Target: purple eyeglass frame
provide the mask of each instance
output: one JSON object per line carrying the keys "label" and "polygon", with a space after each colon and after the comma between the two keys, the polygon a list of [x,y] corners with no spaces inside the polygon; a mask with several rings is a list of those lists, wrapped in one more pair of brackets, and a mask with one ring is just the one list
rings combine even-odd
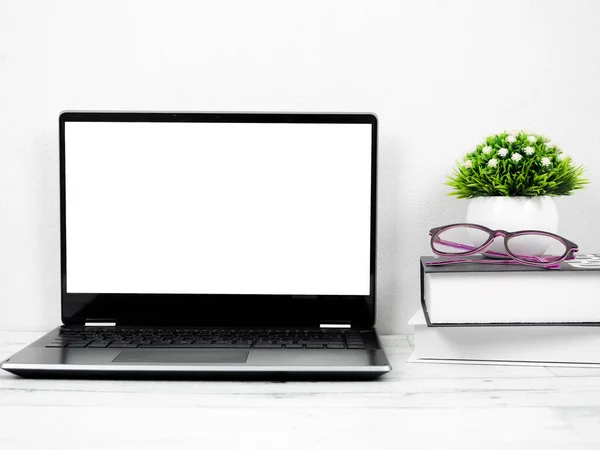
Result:
{"label": "purple eyeglass frame", "polygon": [[[558,269],[562,261],[574,259],[578,250],[578,245],[558,235],[540,230],[523,230],[514,232],[510,232],[503,230],[492,230],[481,225],[469,223],[456,223],[448,225],[432,228],[429,233],[431,237],[430,244],[433,251],[436,255],[443,256],[470,256],[479,253],[485,253],[490,255],[504,258],[508,257],[511,259],[497,259],[481,260],[457,259],[429,262],[425,265],[443,265],[465,263],[508,264],[519,264],[550,269]],[[530,255],[517,255],[510,251],[507,244],[510,239],[522,235],[538,235],[551,237],[561,242],[565,245],[565,252],[560,258],[550,261],[542,257]],[[475,247],[464,244],[446,241],[435,240],[441,233],[450,229],[459,227],[465,227],[478,229],[487,233],[489,238],[479,247]],[[486,250],[493,242],[496,237],[504,237],[503,241],[506,253]],[[434,242],[441,242],[445,245],[459,249],[465,249],[464,253],[456,253],[441,252],[434,247]],[[524,257],[530,258],[530,260],[522,259]],[[530,261],[534,259],[538,261]]]}

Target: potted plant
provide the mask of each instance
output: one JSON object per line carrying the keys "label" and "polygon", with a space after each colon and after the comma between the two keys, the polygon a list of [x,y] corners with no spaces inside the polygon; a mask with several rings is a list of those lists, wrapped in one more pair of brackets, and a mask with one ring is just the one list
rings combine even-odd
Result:
{"label": "potted plant", "polygon": [[[571,195],[575,191],[584,187],[589,182],[583,177],[584,167],[575,165],[570,157],[561,151],[551,140],[539,135],[522,131],[502,133],[487,137],[460,161],[458,161],[453,173],[448,177],[447,184],[453,189],[449,195],[470,199],[467,211],[466,222],[480,224],[490,228],[511,231],[534,229],[548,231],[554,233],[558,232],[559,217],[553,196]],[[495,251],[500,249],[495,243]]]}

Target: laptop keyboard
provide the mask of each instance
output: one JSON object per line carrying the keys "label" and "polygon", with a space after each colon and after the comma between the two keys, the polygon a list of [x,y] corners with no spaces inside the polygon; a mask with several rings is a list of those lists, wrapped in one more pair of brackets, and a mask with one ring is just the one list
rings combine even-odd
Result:
{"label": "laptop keyboard", "polygon": [[365,345],[359,332],[352,330],[296,330],[232,329],[154,328],[112,328],[86,327],[79,329],[61,329],[58,337],[45,346],[53,348],[214,348],[299,349],[364,349]]}

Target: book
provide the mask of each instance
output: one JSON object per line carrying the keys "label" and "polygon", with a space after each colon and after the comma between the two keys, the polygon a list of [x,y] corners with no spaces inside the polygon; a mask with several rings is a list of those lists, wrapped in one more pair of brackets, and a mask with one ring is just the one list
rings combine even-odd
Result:
{"label": "book", "polygon": [[[576,259],[561,263],[560,269],[548,269],[519,265],[501,265],[469,263],[435,266],[427,266],[426,262],[444,260],[436,257],[422,257],[420,265],[421,275],[421,301],[427,324],[431,326],[535,325],[551,324],[576,325],[600,325],[600,254],[581,254]],[[477,260],[485,257],[476,256],[469,259]]]}
{"label": "book", "polygon": [[600,367],[600,326],[576,327],[550,325],[540,326],[469,327],[428,327],[423,311],[419,310],[409,321],[409,325],[414,326],[415,352],[412,360],[480,362],[506,362],[567,364],[596,364]]}

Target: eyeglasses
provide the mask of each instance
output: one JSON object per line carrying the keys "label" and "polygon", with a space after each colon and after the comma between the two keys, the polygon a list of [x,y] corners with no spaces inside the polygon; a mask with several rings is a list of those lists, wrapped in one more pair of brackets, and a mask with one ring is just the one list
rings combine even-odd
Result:
{"label": "eyeglasses", "polygon": [[[537,230],[527,230],[512,232],[508,232],[504,230],[492,230],[481,225],[466,223],[448,225],[431,229],[429,233],[431,237],[431,248],[436,255],[444,256],[465,257],[481,253],[490,258],[478,260],[458,258],[436,261],[425,263],[432,266],[462,263],[511,264],[520,264],[551,269],[559,268],[562,261],[574,259],[578,249],[578,245],[556,234]],[[495,237],[502,237],[503,241],[495,242]]]}

